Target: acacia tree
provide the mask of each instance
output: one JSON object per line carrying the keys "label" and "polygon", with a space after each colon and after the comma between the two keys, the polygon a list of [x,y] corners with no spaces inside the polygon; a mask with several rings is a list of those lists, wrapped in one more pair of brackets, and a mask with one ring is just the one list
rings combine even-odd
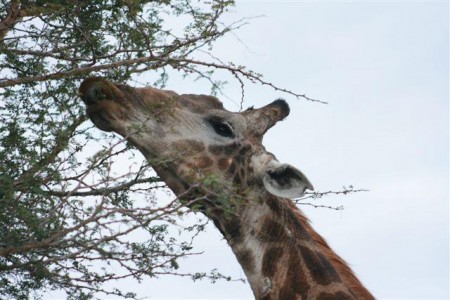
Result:
{"label": "acacia tree", "polygon": [[[158,73],[161,79],[153,85],[165,85],[167,67],[186,73],[194,73],[211,81],[211,71],[204,68],[229,68],[229,66],[194,60],[195,54],[241,23],[223,27],[219,22],[220,16],[232,5],[232,1],[217,1],[194,4],[190,1],[72,1],[57,0],[53,1],[1,1],[0,22],[0,110],[0,298],[28,299],[36,291],[41,292],[46,289],[64,289],[70,298],[88,298],[98,292],[131,297],[136,296],[126,291],[105,288],[103,283],[119,278],[177,274],[195,279],[203,277],[220,278],[218,272],[183,274],[178,272],[178,259],[192,254],[192,239],[205,224],[196,222],[182,231],[193,233],[181,241],[168,234],[168,225],[177,221],[191,203],[181,203],[175,200],[157,203],[151,190],[164,188],[164,184],[152,172],[148,165],[128,151],[128,146],[117,138],[101,135],[91,127],[80,104],[77,89],[82,79],[88,76],[101,75],[119,82],[126,82],[135,74],[150,71]],[[124,170],[115,170],[110,162],[119,158],[131,159]],[[177,35],[164,25],[175,17],[183,30]]]}
{"label": "acacia tree", "polygon": [[[89,76],[103,76],[112,81],[131,83],[135,75],[152,72],[160,77],[151,85],[163,87],[167,79],[167,71],[173,69],[184,75],[207,80],[215,93],[220,87],[220,82],[214,80],[214,71],[225,71],[235,78],[244,92],[244,81],[259,83],[308,100],[317,101],[266,82],[261,75],[206,54],[217,39],[244,24],[244,19],[225,26],[219,18],[233,5],[233,1],[117,0],[71,1],[64,0],[34,1],[0,0],[2,9],[0,15],[0,298],[29,299],[48,289],[63,289],[69,298],[84,299],[103,293],[133,298],[136,294],[105,288],[104,283],[121,278],[133,277],[139,280],[146,276],[152,277],[167,274],[211,279],[228,278],[216,272],[180,273],[178,267],[178,258],[193,255],[192,241],[205,224],[200,221],[181,228],[185,238],[175,238],[168,226],[178,221],[199,198],[189,202],[161,201],[153,191],[165,190],[165,186],[146,163],[122,140],[117,137],[100,133],[88,123],[76,92],[81,80]],[[175,21],[182,30],[176,34],[169,25]],[[126,166],[115,167],[118,160],[127,160]]]}

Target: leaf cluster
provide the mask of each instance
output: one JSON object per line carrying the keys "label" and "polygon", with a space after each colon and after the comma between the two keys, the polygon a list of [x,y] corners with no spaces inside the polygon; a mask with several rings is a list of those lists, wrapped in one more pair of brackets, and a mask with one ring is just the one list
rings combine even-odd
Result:
{"label": "leaf cluster", "polygon": [[[157,203],[153,190],[159,190],[165,187],[149,166],[118,137],[100,134],[87,122],[77,91],[80,81],[90,75],[104,76],[115,82],[127,82],[135,75],[148,71],[161,75],[158,84],[162,86],[167,78],[166,67],[192,72],[185,59],[203,47],[207,47],[229,30],[218,22],[219,18],[234,2],[230,1],[203,2],[158,0],[154,1],[118,0],[70,1],[66,0],[36,1],[1,0],[0,23],[0,274],[0,298],[28,299],[39,296],[45,290],[62,289],[72,299],[88,299],[100,293],[112,294],[130,298],[137,296],[124,291],[104,288],[104,282],[131,277],[138,279],[169,274],[178,274],[178,260],[182,257],[192,255],[192,240],[205,226],[200,223],[192,227],[184,241],[174,237],[169,228],[187,211],[186,204],[175,200],[168,203]],[[128,161],[128,167],[117,170],[112,163],[118,160]],[[172,32],[169,24],[175,20],[182,29],[179,33]],[[179,274],[197,279],[198,274]]]}

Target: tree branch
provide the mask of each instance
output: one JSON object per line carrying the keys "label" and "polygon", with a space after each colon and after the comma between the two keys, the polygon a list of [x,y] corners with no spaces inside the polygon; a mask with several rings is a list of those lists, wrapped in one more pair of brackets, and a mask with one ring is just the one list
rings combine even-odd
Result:
{"label": "tree branch", "polygon": [[204,66],[209,68],[225,70],[231,72],[236,78],[239,75],[249,80],[254,83],[259,83],[259,84],[268,86],[278,91],[295,96],[297,98],[303,98],[309,101],[316,102],[324,104],[328,104],[327,102],[315,99],[309,97],[304,94],[300,94],[287,89],[281,88],[277,86],[272,83],[262,79],[262,75],[245,69],[245,67],[241,66],[236,66],[230,62],[228,65],[224,64],[220,64],[212,62],[207,62],[186,58],[180,58],[178,59],[172,59],[173,63],[179,64],[182,68],[186,65],[197,65]]}
{"label": "tree branch", "polygon": [[9,30],[18,22],[23,18],[23,14],[21,10],[19,8],[19,1],[15,0],[12,0],[9,7],[7,10],[7,14],[5,18],[0,21],[0,41],[4,41],[3,40]]}
{"label": "tree branch", "polygon": [[88,191],[65,191],[47,190],[43,190],[42,193],[51,196],[61,197],[76,196],[96,196],[107,195],[113,193],[120,192],[128,189],[135,185],[145,183],[152,183],[159,182],[162,180],[158,177],[145,177],[147,178],[136,179],[111,187],[96,189],[92,189]]}

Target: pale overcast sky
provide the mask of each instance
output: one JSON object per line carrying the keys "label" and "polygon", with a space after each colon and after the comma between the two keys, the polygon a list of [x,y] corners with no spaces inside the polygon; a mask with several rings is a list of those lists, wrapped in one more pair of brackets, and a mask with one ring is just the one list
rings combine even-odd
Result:
{"label": "pale overcast sky", "polygon": [[[245,106],[262,106],[282,96],[291,105],[291,115],[267,133],[264,146],[282,161],[300,168],[319,191],[338,190],[344,185],[369,189],[369,192],[343,197],[331,197],[319,203],[327,205],[345,205],[344,211],[338,212],[326,209],[303,208],[316,229],[351,266],[370,291],[379,299],[449,299],[449,32],[449,4],[445,1],[320,2],[280,1],[240,1],[224,21],[231,22],[242,17],[263,16],[252,20],[236,33],[245,45],[231,35],[217,44],[215,54],[224,60],[246,65],[256,71],[264,74],[266,79],[283,87],[329,102],[325,105],[307,102],[258,85],[247,85]],[[129,282],[124,286],[152,299],[253,299],[250,287],[241,283],[196,283],[178,278],[162,278],[157,280],[148,280],[140,284]],[[211,226],[199,237],[197,250],[205,251],[204,255],[182,262],[186,268],[205,270],[215,268],[238,277],[244,276],[232,253],[215,228]],[[181,93],[209,93],[209,85],[180,80],[175,77],[169,81],[168,88]],[[240,93],[237,83],[231,83],[223,90],[228,97],[239,101]],[[233,102],[222,96],[225,106],[231,110],[239,109]]]}

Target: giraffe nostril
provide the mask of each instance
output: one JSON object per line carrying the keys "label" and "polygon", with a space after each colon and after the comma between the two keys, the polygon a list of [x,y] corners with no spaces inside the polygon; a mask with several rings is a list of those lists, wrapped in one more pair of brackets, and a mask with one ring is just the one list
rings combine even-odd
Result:
{"label": "giraffe nostril", "polygon": [[105,79],[97,77],[92,77],[83,81],[79,89],[79,94],[83,101],[88,107],[94,105],[96,105],[102,102],[114,103],[118,104],[123,107],[129,108],[129,102],[127,99],[127,94],[124,94],[122,90],[112,83],[111,83]]}
{"label": "giraffe nostril", "polygon": [[95,103],[97,98],[97,97],[95,96],[99,94],[97,90],[93,89],[89,89],[91,90],[86,91],[82,98],[87,105]]}
{"label": "giraffe nostril", "polygon": [[79,90],[82,99],[86,105],[91,105],[103,100],[112,100],[113,96],[113,91],[111,91],[112,87],[108,82],[101,78],[93,77],[94,78],[89,78],[84,81],[81,85]]}
{"label": "giraffe nostril", "polygon": [[107,100],[108,98],[103,86],[99,85],[93,85],[83,91],[81,97],[83,101],[84,101],[86,105],[91,105],[98,102],[102,100]]}

